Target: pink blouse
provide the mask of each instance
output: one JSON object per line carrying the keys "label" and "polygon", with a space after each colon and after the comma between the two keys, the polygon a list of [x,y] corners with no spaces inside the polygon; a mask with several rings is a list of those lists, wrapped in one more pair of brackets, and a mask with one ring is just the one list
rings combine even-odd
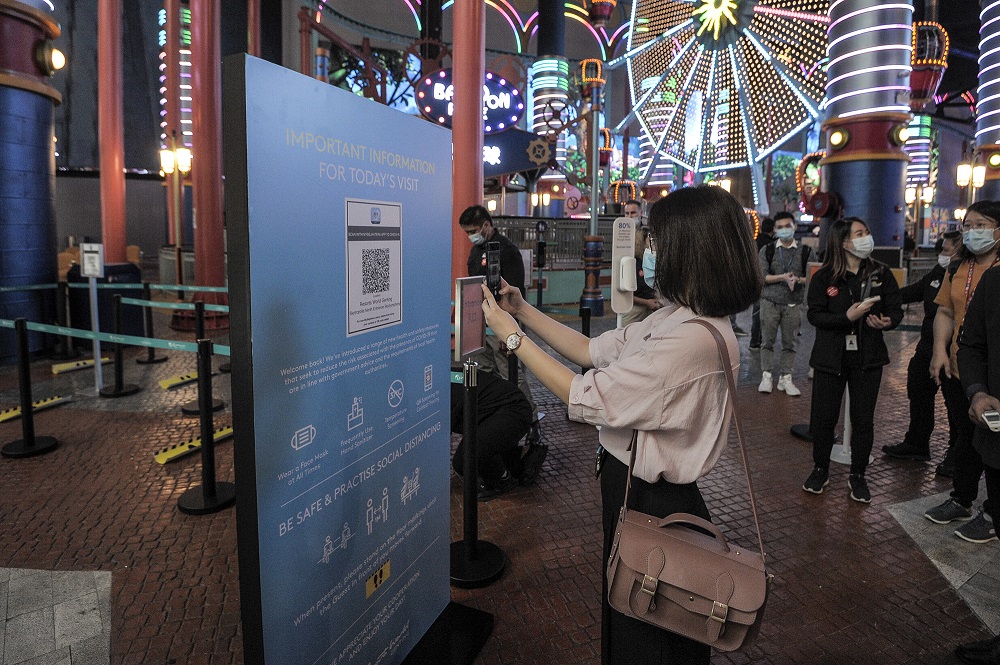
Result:
{"label": "pink blouse", "polygon": [[[679,325],[696,316],[690,309],[668,305],[641,321],[606,333],[590,341],[589,350],[595,369],[573,378],[568,410],[570,419],[600,426],[600,442],[610,453],[626,465],[630,459],[628,449],[633,429],[639,429],[635,476],[653,484],[661,478],[676,484],[690,483],[707,474],[719,459],[728,439],[732,408],[716,342],[709,331],[696,324]],[[739,367],[739,347],[727,318],[706,319],[718,329],[725,340],[734,374]]]}

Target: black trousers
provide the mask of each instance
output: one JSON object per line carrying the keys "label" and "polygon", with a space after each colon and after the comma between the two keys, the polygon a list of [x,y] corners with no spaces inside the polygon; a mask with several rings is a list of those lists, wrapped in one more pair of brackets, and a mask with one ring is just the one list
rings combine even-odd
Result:
{"label": "black trousers", "polygon": [[953,420],[957,431],[952,449],[952,454],[955,466],[951,496],[962,505],[967,507],[971,506],[978,496],[979,483],[984,467],[981,456],[972,445],[975,427],[968,415],[969,402],[959,379],[943,377],[942,390],[950,420]]}
{"label": "black trousers", "polygon": [[[477,450],[478,474],[488,483],[497,481],[506,469],[515,475],[519,475],[519,470],[513,467],[519,460],[518,442],[530,429],[532,418],[531,404],[517,386],[488,372],[477,372]],[[465,390],[461,384],[451,384],[451,404],[452,408],[451,427],[452,432],[463,433],[464,405]],[[452,464],[457,474],[462,475],[465,450],[464,436],[456,450]]]}
{"label": "black trousers", "polygon": [[752,321],[750,341],[749,345],[753,348],[760,348],[762,339],[760,313],[760,302],[759,300],[753,305],[752,312]]}
{"label": "black trousers", "polygon": [[846,367],[839,375],[817,370],[814,374],[811,409],[810,430],[813,440],[813,458],[815,467],[828,468],[835,439],[834,431],[840,417],[842,400],[845,388],[849,391],[852,434],[850,443],[851,455],[850,474],[861,475],[865,473],[874,442],[874,415],[882,374],[882,368],[868,369]]}
{"label": "black trousers", "polygon": [[[935,425],[935,400],[939,385],[928,374],[933,351],[919,346],[908,364],[907,377],[907,393],[909,404],[909,426],[903,442],[907,446],[929,453],[930,449],[929,441]],[[952,449],[959,427],[955,420],[952,411],[948,409],[949,439],[948,449]]]}
{"label": "black trousers", "polygon": [[[608,585],[606,567],[625,494],[628,466],[608,454],[601,473],[602,510],[604,537],[602,569],[602,665],[708,665],[711,653],[710,647],[624,615],[612,609],[608,602]],[[661,479],[654,485],[633,477],[629,507],[661,518],[680,511],[709,520],[710,515],[696,483],[678,485]]]}

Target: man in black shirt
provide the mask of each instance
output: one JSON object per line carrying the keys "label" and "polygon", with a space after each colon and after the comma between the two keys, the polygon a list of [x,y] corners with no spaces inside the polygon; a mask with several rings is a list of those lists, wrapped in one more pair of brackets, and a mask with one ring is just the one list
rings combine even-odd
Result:
{"label": "man in black shirt", "polygon": [[[491,214],[482,206],[477,205],[468,207],[461,215],[457,222],[472,243],[467,263],[469,276],[487,276],[487,243],[499,243],[501,277],[509,284],[519,289],[523,297],[526,293],[524,264],[518,247],[493,226]],[[539,443],[540,438],[537,407],[532,397],[525,370],[518,373],[518,386],[531,405],[532,425],[528,435],[524,464],[526,471],[518,480],[522,484],[532,484],[547,453],[547,447]],[[508,358],[504,341],[489,334],[486,338],[487,347],[475,357],[480,371],[493,372],[504,379],[508,379]]]}

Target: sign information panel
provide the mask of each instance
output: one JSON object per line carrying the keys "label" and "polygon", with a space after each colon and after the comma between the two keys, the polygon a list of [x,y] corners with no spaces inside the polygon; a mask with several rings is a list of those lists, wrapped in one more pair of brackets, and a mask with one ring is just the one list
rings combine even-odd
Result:
{"label": "sign information panel", "polygon": [[451,132],[254,57],[239,56],[226,62],[226,186],[229,247],[238,528],[246,663],[322,665],[401,662],[449,602],[449,431],[450,269],[439,258],[451,254]]}

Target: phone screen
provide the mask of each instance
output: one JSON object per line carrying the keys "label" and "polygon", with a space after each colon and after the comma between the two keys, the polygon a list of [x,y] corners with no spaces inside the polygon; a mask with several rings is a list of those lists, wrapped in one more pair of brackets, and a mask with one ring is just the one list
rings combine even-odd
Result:
{"label": "phone screen", "polygon": [[488,242],[486,251],[487,263],[487,286],[497,299],[499,296],[499,291],[501,287],[500,252],[500,242]]}

